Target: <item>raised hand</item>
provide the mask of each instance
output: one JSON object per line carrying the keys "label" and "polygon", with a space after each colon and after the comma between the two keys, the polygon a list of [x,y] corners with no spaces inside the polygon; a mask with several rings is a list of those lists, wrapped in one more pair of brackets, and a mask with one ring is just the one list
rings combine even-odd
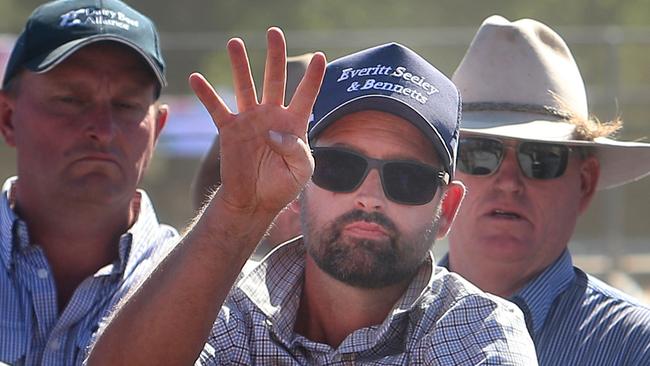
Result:
{"label": "raised hand", "polygon": [[268,46],[262,102],[258,103],[243,41],[235,38],[228,43],[239,113],[233,114],[207,81],[199,74],[191,74],[190,84],[220,130],[222,185],[212,201],[192,224],[183,237],[144,282],[116,312],[92,351],[88,365],[136,364],[141,365],[186,365],[194,362],[203,347],[220,307],[237,278],[241,269],[276,214],[297,195],[312,174],[313,164],[306,137],[308,119],[324,75],[325,57],[320,52],[314,56],[290,104],[285,108],[283,99],[286,73],[286,47],[283,33],[275,27],[268,30]]}
{"label": "raised hand", "polygon": [[268,50],[266,59],[262,101],[258,101],[245,47],[242,39],[231,39],[228,44],[238,108],[238,114],[232,113],[205,78],[197,73],[190,75],[190,85],[209,113],[219,129],[221,142],[221,170],[222,184],[217,195],[232,209],[244,212],[277,212],[296,197],[311,176],[313,169],[313,163],[306,137],[308,119],[323,78],[326,60],[322,53],[315,54],[289,105],[284,107],[284,99],[286,79],[286,45],[283,33],[279,28],[270,28],[267,33]]}

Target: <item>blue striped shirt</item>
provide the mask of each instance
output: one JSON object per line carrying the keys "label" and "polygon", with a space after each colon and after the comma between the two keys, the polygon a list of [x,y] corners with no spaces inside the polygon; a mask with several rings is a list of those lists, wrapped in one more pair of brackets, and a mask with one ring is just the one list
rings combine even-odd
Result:
{"label": "blue striped shirt", "polygon": [[119,240],[119,258],[83,281],[74,292],[65,309],[59,312],[55,285],[50,267],[42,249],[30,243],[26,223],[17,216],[10,206],[9,193],[15,177],[5,183],[0,200],[0,361],[13,365],[81,365],[94,334],[113,305],[144,275],[151,257],[156,251],[163,248],[163,243],[178,235],[172,227],[159,224],[150,200],[144,192],[140,191],[140,210],[137,221]]}
{"label": "blue striped shirt", "polygon": [[357,364],[390,365],[537,365],[535,351],[520,310],[514,305],[502,299],[484,293],[460,277],[434,265],[432,257],[427,260],[383,323],[354,331],[337,347],[313,341],[294,332],[294,325],[302,291],[305,251],[302,240],[298,239],[278,248],[248,274],[244,276],[232,290],[213,327],[206,346],[196,364],[217,365],[334,365]]}
{"label": "blue striped shirt", "polygon": [[[574,267],[569,252],[565,251],[558,260],[511,298],[523,311],[535,344],[540,365],[588,365],[592,366],[605,365],[650,365],[650,309],[633,298]],[[448,258],[444,257],[440,265],[448,266]]]}

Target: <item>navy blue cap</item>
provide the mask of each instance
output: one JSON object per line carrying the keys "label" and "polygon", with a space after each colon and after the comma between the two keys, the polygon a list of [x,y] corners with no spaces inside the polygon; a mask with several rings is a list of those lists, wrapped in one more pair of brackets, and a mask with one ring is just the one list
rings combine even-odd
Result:
{"label": "navy blue cap", "polygon": [[23,66],[31,71],[39,73],[47,72],[78,50],[87,45],[99,41],[115,41],[130,47],[139,53],[151,68],[161,88],[166,85],[165,72],[165,65],[160,48],[159,37],[154,23],[141,13],[119,0],[55,0],[39,6],[30,16],[14,47],[6,68],[3,83],[3,89]]}
{"label": "navy blue cap", "polygon": [[421,130],[432,142],[446,171],[453,177],[454,173],[460,121],[460,95],[454,84],[443,74],[415,52],[402,45],[395,43],[390,43],[361,51],[338,59],[328,64],[319,95],[315,103],[309,127],[309,139],[313,140],[317,135],[334,122],[345,115],[364,110],[376,110],[396,115],[409,121]]}

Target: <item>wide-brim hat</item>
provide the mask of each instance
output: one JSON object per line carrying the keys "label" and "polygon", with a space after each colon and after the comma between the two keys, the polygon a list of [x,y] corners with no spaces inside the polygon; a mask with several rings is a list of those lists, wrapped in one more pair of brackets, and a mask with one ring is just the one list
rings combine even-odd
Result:
{"label": "wide-brim hat", "polygon": [[576,125],[571,121],[589,121],[589,114],[585,86],[576,63],[568,47],[562,38],[546,25],[532,19],[524,19],[513,22],[496,15],[486,19],[477,32],[468,50],[452,78],[460,90],[463,100],[461,134],[467,134],[548,142],[574,146],[587,146],[595,152],[601,167],[598,189],[612,188],[642,178],[650,173],[650,144],[635,142],[625,142],[603,137],[586,140],[576,139]]}

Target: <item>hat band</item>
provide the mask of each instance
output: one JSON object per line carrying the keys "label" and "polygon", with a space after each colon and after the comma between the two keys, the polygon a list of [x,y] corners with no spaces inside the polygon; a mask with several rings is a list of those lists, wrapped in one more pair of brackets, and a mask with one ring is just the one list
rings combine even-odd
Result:
{"label": "hat band", "polygon": [[526,104],[491,102],[472,102],[470,103],[462,103],[462,112],[489,111],[499,111],[520,112],[547,115],[568,121],[572,119],[572,115],[555,107],[543,105]]}

